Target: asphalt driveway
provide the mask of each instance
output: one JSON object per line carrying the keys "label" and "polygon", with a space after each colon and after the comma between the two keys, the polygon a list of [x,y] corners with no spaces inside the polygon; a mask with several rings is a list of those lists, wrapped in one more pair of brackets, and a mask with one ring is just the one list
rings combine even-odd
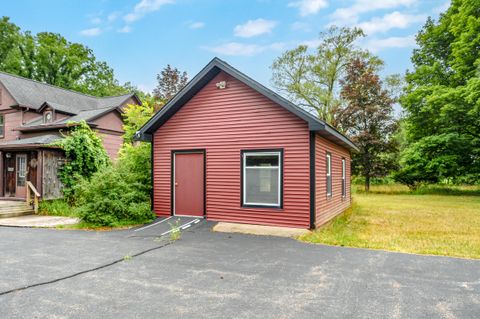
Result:
{"label": "asphalt driveway", "polygon": [[304,244],[291,239],[211,232],[212,223],[200,222],[191,224],[182,234],[181,239],[171,243],[167,234],[159,239],[157,235],[164,234],[166,222],[140,231],[92,232],[38,229],[25,229],[0,227],[0,318],[118,318],[352,318],[478,318],[480,314],[480,261],[413,255],[367,250]]}

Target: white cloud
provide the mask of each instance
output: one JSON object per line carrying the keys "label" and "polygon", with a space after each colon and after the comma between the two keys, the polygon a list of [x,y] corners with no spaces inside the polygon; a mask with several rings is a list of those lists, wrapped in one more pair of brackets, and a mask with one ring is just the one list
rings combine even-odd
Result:
{"label": "white cloud", "polygon": [[192,29],[200,29],[204,27],[205,27],[205,23],[203,22],[193,22],[189,24],[189,27]]}
{"label": "white cloud", "polygon": [[264,45],[250,44],[246,44],[235,42],[230,42],[218,46],[212,47],[203,47],[207,50],[218,54],[230,56],[253,56],[263,52],[267,50],[282,50],[285,48],[284,44],[280,42]]}
{"label": "white cloud", "polygon": [[133,30],[132,29],[129,25],[125,25],[125,26],[119,29],[118,32],[123,33],[129,33]]}
{"label": "white cloud", "polygon": [[276,21],[263,19],[259,18],[261,19],[251,20],[247,21],[246,24],[238,25],[234,28],[234,32],[235,36],[247,38],[256,36],[267,33],[271,33],[272,29],[278,24]]}
{"label": "white cloud", "polygon": [[313,15],[319,12],[319,10],[328,6],[328,4],[327,0],[302,0],[298,1],[295,1],[288,4],[289,7],[295,7],[299,9],[299,12],[301,16]]}
{"label": "white cloud", "polygon": [[339,8],[335,10],[331,16],[332,22],[334,24],[353,24],[357,22],[361,14],[373,11],[380,10],[390,9],[400,7],[408,7],[414,5],[417,0],[383,0],[379,1],[363,0],[355,0],[352,6],[343,8]]}
{"label": "white cloud", "polygon": [[82,30],[81,29],[80,34],[84,36],[89,36],[91,37],[100,35],[102,32],[103,31],[99,28],[95,27],[96,28],[91,28]]}
{"label": "white cloud", "polygon": [[415,42],[415,36],[413,35],[402,37],[391,37],[380,39],[370,39],[360,44],[364,48],[369,50],[374,53],[375,53],[384,49],[391,48],[403,48],[414,47],[416,43]]}
{"label": "white cloud", "polygon": [[362,28],[365,33],[369,35],[380,32],[386,32],[392,29],[398,28],[399,29],[403,29],[414,23],[422,22],[425,21],[426,17],[425,15],[413,15],[403,14],[397,11],[387,14],[382,17],[375,17],[368,21],[357,24],[358,27]]}
{"label": "white cloud", "polygon": [[174,0],[142,0],[136,4],[132,12],[129,13],[124,16],[124,20],[129,23],[136,21],[140,19],[145,15],[152,12],[157,11],[163,6],[167,4],[171,4],[174,3]]}

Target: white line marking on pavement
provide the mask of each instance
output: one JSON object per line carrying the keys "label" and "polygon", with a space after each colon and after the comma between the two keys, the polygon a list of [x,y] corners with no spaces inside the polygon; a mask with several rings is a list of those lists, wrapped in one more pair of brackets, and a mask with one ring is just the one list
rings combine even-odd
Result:
{"label": "white line marking on pavement", "polygon": [[167,218],[155,223],[151,224],[135,230],[133,231],[136,232],[142,230],[143,230],[150,227],[161,223],[172,218],[172,216],[171,216]]}
{"label": "white line marking on pavement", "polygon": [[[197,219],[195,220],[193,220],[189,222],[169,230],[170,231],[163,232],[165,233],[160,234],[160,236],[163,236],[168,234],[175,230],[176,228],[179,229],[184,229],[190,227],[192,223],[196,223],[200,220]],[[184,227],[186,226],[188,225],[188,227]]]}

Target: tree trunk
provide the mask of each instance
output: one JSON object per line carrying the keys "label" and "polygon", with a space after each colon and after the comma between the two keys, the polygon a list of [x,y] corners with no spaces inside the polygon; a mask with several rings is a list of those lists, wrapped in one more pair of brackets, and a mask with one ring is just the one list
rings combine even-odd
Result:
{"label": "tree trunk", "polygon": [[370,175],[368,174],[366,174],[365,179],[365,191],[368,192],[369,192],[370,188]]}

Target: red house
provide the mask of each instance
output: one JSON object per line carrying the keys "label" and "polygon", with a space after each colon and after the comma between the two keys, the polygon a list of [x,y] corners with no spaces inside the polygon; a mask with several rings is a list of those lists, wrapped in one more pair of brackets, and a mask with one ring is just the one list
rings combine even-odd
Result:
{"label": "red house", "polygon": [[62,185],[58,177],[58,170],[64,159],[64,152],[57,147],[51,144],[61,139],[73,127],[84,121],[102,137],[105,148],[111,158],[115,159],[123,141],[123,109],[129,104],[141,104],[139,98],[133,93],[118,96],[102,97],[92,96],[43,83],[11,74],[0,72],[0,196],[4,199],[22,199],[26,197],[27,188],[30,182],[34,186],[44,200],[62,197]]}
{"label": "red house", "polygon": [[152,142],[153,184],[152,207],[158,216],[183,215],[205,217],[209,220],[306,228],[314,228],[326,222],[350,206],[350,152],[358,149],[351,141],[333,128],[250,78],[216,57],[182,90],[137,133],[137,138]]}

